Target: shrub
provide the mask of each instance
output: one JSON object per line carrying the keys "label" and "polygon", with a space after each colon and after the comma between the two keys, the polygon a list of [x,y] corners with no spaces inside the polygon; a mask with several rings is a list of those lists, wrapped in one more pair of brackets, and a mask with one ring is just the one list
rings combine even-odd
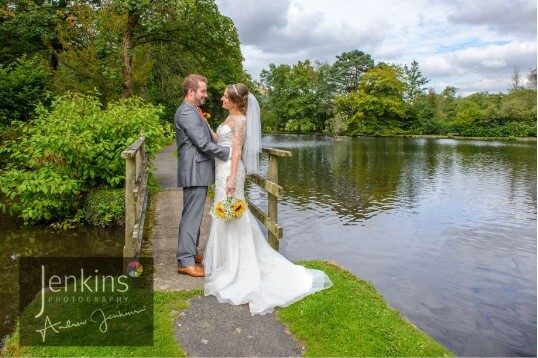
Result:
{"label": "shrub", "polygon": [[22,135],[16,140],[6,140],[0,149],[0,158],[8,158],[6,166],[0,172],[0,187],[7,200],[0,204],[3,210],[22,217],[26,222],[45,221],[68,218],[78,207],[83,195],[91,189],[101,187],[119,187],[123,185],[125,165],[120,153],[136,140],[142,131],[146,137],[146,152],[151,159],[166,140],[169,124],[161,124],[159,116],[162,108],[143,103],[139,97],[110,103],[104,111],[95,96],[70,94],[56,99],[49,110],[41,106],[38,110],[38,117],[29,124],[17,123]]}
{"label": "shrub", "polygon": [[100,227],[117,226],[124,225],[125,221],[125,189],[109,189],[107,190],[100,190],[92,191],[89,193],[84,206],[77,215],[79,217],[85,222],[90,225]]}

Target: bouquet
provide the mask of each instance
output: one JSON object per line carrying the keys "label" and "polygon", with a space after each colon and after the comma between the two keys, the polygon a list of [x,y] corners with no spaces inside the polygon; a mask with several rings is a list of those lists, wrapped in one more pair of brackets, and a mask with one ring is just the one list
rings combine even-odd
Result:
{"label": "bouquet", "polygon": [[243,214],[247,207],[245,201],[242,200],[235,197],[227,197],[227,198],[217,203],[212,207],[211,212],[212,216],[227,222],[234,220],[238,218]]}

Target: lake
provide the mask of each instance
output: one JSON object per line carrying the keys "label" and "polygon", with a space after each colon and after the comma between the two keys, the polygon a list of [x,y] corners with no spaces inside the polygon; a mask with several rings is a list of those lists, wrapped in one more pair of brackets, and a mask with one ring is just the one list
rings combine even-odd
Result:
{"label": "lake", "polygon": [[[284,227],[284,236],[280,243],[280,251],[292,261],[316,259],[334,260],[359,277],[372,282],[389,303],[417,326],[460,356],[536,356],[536,246],[537,220],[536,142],[361,137],[338,141],[322,136],[296,135],[265,135],[262,145],[292,151],[293,157],[279,159],[279,182],[284,188],[284,197],[279,203],[279,224]],[[261,206],[265,196],[253,184],[247,190],[253,202]],[[267,171],[267,157],[263,155],[262,172]]]}

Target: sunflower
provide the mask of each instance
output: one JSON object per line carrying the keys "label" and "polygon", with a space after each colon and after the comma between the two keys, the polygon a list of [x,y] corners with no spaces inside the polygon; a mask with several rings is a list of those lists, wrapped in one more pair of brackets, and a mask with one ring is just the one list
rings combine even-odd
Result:
{"label": "sunflower", "polygon": [[238,217],[242,215],[246,208],[245,204],[243,201],[239,201],[232,207],[235,218],[236,217]]}
{"label": "sunflower", "polygon": [[215,211],[216,213],[219,217],[224,218],[226,216],[226,212],[222,206],[222,204],[221,203],[217,203],[215,206]]}

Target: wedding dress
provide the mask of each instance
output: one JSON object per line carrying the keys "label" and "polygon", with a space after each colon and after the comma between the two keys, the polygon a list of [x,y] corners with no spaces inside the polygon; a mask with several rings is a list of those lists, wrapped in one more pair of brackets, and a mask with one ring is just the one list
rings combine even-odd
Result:
{"label": "wedding dress", "polygon": [[[313,293],[332,286],[331,281],[323,271],[309,269],[292,263],[272,248],[267,242],[255,218],[248,209],[238,219],[228,222],[213,217],[209,237],[204,256],[204,265],[206,274],[205,295],[215,295],[219,301],[237,305],[248,303],[252,315],[271,313],[276,306],[287,306]],[[246,116],[231,116],[217,130],[219,144],[232,147],[232,151],[241,149],[245,134]],[[231,160],[224,161],[215,158],[215,175],[216,181],[214,204],[226,198],[226,188],[227,178],[231,172]],[[246,173],[243,161],[239,160],[235,183],[235,197],[245,200],[244,187]]]}

